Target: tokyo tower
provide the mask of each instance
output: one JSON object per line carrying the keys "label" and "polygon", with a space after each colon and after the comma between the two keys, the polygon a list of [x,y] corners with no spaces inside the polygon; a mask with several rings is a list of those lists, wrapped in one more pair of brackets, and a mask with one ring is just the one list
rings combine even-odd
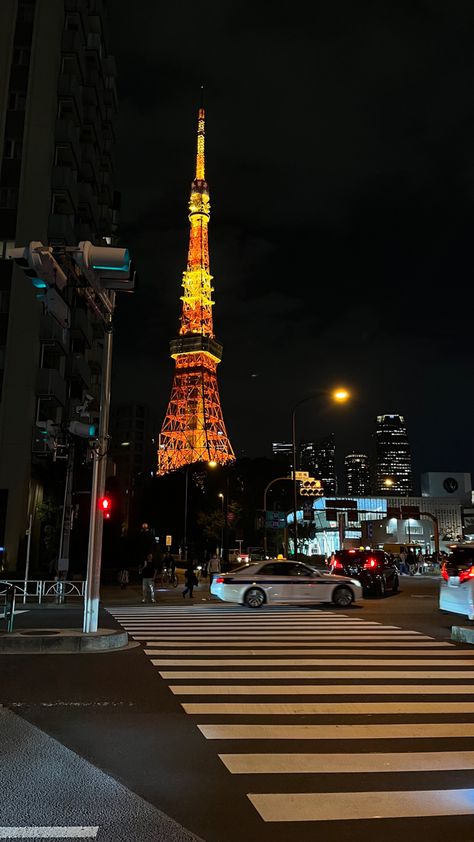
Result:
{"label": "tokyo tower", "polygon": [[198,114],[196,174],[191,186],[189,205],[190,232],[187,267],[183,275],[182,311],[178,338],[170,341],[171,358],[175,360],[175,374],[169,402],[159,439],[158,456],[158,474],[162,475],[193,463],[201,461],[224,464],[235,459],[234,453],[227,435],[221,408],[217,380],[217,366],[222,357],[222,345],[215,339],[212,316],[212,276],[209,270],[208,225],[210,214],[209,190],[205,177],[205,111],[200,107]]}

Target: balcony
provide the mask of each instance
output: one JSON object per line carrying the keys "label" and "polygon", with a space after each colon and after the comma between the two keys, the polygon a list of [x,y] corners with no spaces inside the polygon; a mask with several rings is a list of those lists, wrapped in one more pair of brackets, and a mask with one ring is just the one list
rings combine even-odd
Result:
{"label": "balcony", "polygon": [[64,354],[67,354],[69,349],[69,333],[67,329],[61,327],[61,326],[56,319],[46,314],[41,317],[39,336],[41,342],[49,344],[57,344]]}
{"label": "balcony", "polygon": [[57,120],[55,128],[55,143],[69,146],[71,148],[72,156],[77,166],[81,156],[79,138],[79,130],[72,120]]}
{"label": "balcony", "polygon": [[91,372],[87,363],[82,354],[75,354],[70,358],[69,375],[72,378],[80,380],[85,388],[89,388],[91,380]]}
{"label": "balcony", "polygon": [[73,213],[77,210],[78,198],[78,187],[76,173],[74,170],[67,166],[56,166],[52,168],[52,187],[54,191],[62,191],[69,197],[70,203],[70,208],[69,213]]}
{"label": "balcony", "polygon": [[73,309],[72,318],[72,323],[71,334],[73,338],[77,338],[85,340],[86,344],[90,348],[92,344],[92,328],[87,311],[80,308]]}
{"label": "balcony", "polygon": [[48,239],[51,245],[52,244],[64,243],[70,245],[77,245],[77,244],[73,222],[74,218],[73,215],[65,214],[50,214],[48,222]]}
{"label": "balcony", "polygon": [[44,400],[49,400],[52,406],[65,406],[66,402],[66,382],[58,370],[45,368],[40,368],[37,373],[36,386],[36,395]]}

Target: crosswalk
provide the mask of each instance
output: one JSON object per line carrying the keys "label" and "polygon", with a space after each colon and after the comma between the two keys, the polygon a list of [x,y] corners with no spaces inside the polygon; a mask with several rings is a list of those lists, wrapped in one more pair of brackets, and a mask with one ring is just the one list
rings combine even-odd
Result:
{"label": "crosswalk", "polygon": [[237,606],[158,606],[109,608],[110,612],[143,647],[147,656],[187,716],[192,717],[202,737],[213,745],[228,775],[245,776],[246,796],[265,823],[360,821],[364,819],[471,816],[474,811],[474,652],[424,634],[336,612],[285,607],[268,607],[256,613]]}

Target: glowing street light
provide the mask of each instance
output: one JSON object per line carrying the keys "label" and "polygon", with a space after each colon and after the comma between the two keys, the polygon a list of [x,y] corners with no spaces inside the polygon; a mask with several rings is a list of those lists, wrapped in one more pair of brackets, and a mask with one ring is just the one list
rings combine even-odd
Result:
{"label": "glowing street light", "polygon": [[342,387],[333,391],[332,396],[334,400],[341,403],[344,402],[350,398],[350,394],[347,389]]}

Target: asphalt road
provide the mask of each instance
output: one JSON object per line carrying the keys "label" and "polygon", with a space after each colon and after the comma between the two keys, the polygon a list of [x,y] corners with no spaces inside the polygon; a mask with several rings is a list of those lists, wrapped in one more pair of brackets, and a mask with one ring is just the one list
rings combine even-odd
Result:
{"label": "asphalt road", "polygon": [[[412,842],[422,833],[442,842],[473,840],[474,788],[474,649],[449,644],[451,624],[464,624],[462,618],[441,614],[437,607],[437,581],[402,578],[402,593],[382,600],[366,600],[346,613],[318,608],[268,608],[257,612],[209,602],[203,589],[194,604],[175,597],[155,606],[127,605],[122,594],[110,610],[142,645],[111,654],[31,656],[0,656],[0,701],[15,714],[15,720],[45,739],[55,737],[58,751],[69,749],[78,764],[87,761],[88,774],[96,789],[97,815],[76,809],[82,802],[81,789],[64,787],[64,803],[72,804],[70,826],[99,826],[97,839],[121,839],[106,825],[121,801],[130,815],[137,815],[137,833],[126,838],[161,839],[139,816],[158,809],[207,842],[241,842],[242,838],[264,842],[307,842],[321,836],[328,842],[380,840]],[[29,785],[30,798],[21,800],[23,767],[28,757],[19,753],[12,772],[14,810],[0,824],[16,826],[52,824],[67,826],[64,815],[49,809],[49,794],[38,785],[43,770],[38,760],[38,778]],[[113,795],[113,782],[121,784],[127,796]]]}

